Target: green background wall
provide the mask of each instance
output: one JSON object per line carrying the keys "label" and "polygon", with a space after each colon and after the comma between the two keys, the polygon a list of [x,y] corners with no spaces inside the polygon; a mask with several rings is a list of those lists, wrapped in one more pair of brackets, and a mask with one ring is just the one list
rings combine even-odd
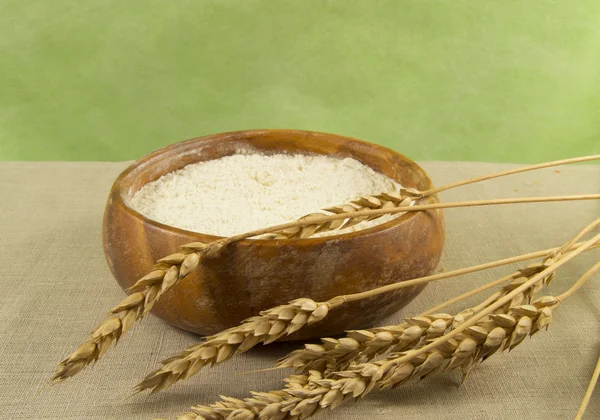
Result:
{"label": "green background wall", "polygon": [[121,1],[1,0],[0,5],[0,160],[120,160],[136,158],[163,145],[210,133],[249,128],[298,128],[340,133],[384,144],[417,159],[531,162],[600,152],[600,1],[505,1],[413,1],[221,0]]}

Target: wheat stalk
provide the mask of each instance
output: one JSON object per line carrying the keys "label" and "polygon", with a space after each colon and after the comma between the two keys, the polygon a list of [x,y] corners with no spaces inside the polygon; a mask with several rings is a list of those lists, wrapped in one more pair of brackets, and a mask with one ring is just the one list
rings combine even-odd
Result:
{"label": "wheat stalk", "polygon": [[514,174],[526,172],[534,170],[546,168],[568,164],[586,162],[600,159],[600,154],[593,155],[571,158],[535,164],[481,176],[448,184],[437,188],[433,188],[424,192],[423,191],[423,196],[431,195],[454,188],[474,183],[501,177]]}
{"label": "wheat stalk", "polygon": [[580,420],[582,419],[590,399],[600,376],[600,357],[594,370],[585,394],[579,409],[574,420]]}
{"label": "wheat stalk", "polygon": [[[599,358],[585,393],[584,397],[574,420],[581,420],[600,376],[600,358]],[[598,262],[568,290],[559,296],[557,297],[562,302],[573,294],[598,271],[600,270],[600,262]]]}

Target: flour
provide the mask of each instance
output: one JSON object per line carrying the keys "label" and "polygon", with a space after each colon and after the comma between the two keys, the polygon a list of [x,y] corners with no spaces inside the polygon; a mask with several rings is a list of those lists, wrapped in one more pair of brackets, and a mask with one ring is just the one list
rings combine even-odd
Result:
{"label": "flour", "polygon": [[[192,231],[221,236],[229,236],[261,228],[288,222],[330,206],[348,203],[360,196],[399,190],[400,184],[353,159],[347,158],[341,159],[318,155],[287,155],[237,154],[218,159],[189,165],[145,185],[132,197],[131,204],[134,209],[149,218],[168,225]],[[330,235],[363,229],[387,222],[395,216],[387,215],[378,219],[360,224],[340,231],[326,232],[318,235]]]}

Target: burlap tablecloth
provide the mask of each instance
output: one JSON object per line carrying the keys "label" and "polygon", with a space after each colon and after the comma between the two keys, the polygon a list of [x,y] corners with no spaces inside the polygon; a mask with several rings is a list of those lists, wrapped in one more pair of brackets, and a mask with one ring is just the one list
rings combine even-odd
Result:
{"label": "burlap tablecloth", "polygon": [[[286,372],[280,371],[243,375],[239,372],[266,368],[296,345],[288,344],[262,347],[199,375],[154,397],[140,395],[124,401],[136,381],[155,368],[160,360],[192,344],[199,338],[149,316],[104,357],[97,366],[58,386],[44,386],[58,361],[75,348],[124,294],[111,277],[102,252],[101,221],[104,203],[113,180],[128,163],[0,163],[0,419],[151,419],[155,417],[173,417],[196,403],[211,403],[221,394],[242,397],[250,391],[278,389]],[[556,311],[553,326],[510,353],[495,356],[477,369],[461,388],[456,373],[437,376],[390,391],[372,394],[360,402],[318,414],[322,419],[568,419],[574,416],[600,352],[600,281],[598,277]],[[600,202],[515,205],[446,210],[447,240],[442,265],[446,271],[561,244],[586,223],[600,215]],[[600,192],[600,166],[587,165],[561,167],[490,181],[442,193],[444,201],[501,197],[530,196]],[[388,322],[394,322],[510,271],[506,268],[432,284],[412,304]],[[423,164],[437,185],[510,167],[500,164],[431,162]],[[598,258],[599,251],[592,251],[566,266],[552,285],[552,291],[560,292]],[[595,393],[585,418],[600,419],[600,392]]]}

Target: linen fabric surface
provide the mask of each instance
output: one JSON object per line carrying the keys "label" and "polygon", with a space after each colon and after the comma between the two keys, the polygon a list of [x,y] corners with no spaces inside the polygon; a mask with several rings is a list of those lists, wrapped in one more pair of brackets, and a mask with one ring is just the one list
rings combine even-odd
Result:
{"label": "linen fabric surface", "polygon": [[[270,367],[280,357],[300,345],[292,343],[261,346],[218,367],[203,370],[198,375],[155,396],[138,395],[126,400],[133,386],[163,360],[200,339],[149,315],[104,356],[96,366],[57,386],[46,385],[57,363],[79,345],[92,329],[125,294],[111,277],[102,251],[101,222],[104,205],[113,180],[129,163],[46,163],[0,162],[0,333],[0,419],[132,419],[173,418],[195,404],[207,404],[217,400],[219,394],[245,398],[249,392],[279,389],[289,370],[240,375],[244,372]],[[439,375],[392,390],[371,394],[356,404],[348,403],[334,411],[321,411],[315,419],[459,419],[573,419],[600,353],[600,279],[598,275],[554,312],[555,318],[548,332],[541,332],[511,352],[495,355],[475,370],[461,388],[458,373]],[[451,270],[560,245],[600,214],[600,201],[561,203],[519,204],[445,210],[447,239],[440,269]],[[542,196],[600,192],[600,165],[576,165],[535,171],[454,189],[441,194],[442,201],[528,196]],[[381,325],[400,322],[406,316],[415,315],[433,305],[513,271],[515,265],[431,284],[406,308]],[[436,186],[517,166],[504,164],[445,162],[423,162]],[[550,293],[561,293],[599,258],[600,251],[594,249],[562,268],[550,288]],[[584,418],[600,419],[600,392],[595,392]],[[475,304],[483,295],[469,301]],[[466,303],[448,310],[461,309]]]}

